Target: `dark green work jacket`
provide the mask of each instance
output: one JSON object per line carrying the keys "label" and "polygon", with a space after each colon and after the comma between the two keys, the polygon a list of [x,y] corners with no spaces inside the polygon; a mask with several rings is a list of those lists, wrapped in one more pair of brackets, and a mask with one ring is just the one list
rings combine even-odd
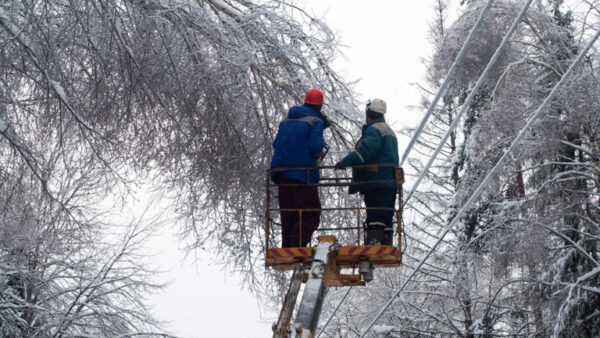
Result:
{"label": "dark green work jacket", "polygon": [[[399,162],[397,139],[394,133],[383,117],[363,126],[361,138],[357,142],[353,151],[343,158],[341,162],[346,166],[351,166],[373,164],[391,164],[397,166]],[[395,174],[395,168],[392,166],[372,166],[362,167],[353,168],[353,182],[371,182],[373,183],[355,184],[350,186],[349,191],[350,194],[358,192],[363,193],[370,190],[377,189],[396,189]],[[374,181],[387,181],[385,182],[372,182]]]}

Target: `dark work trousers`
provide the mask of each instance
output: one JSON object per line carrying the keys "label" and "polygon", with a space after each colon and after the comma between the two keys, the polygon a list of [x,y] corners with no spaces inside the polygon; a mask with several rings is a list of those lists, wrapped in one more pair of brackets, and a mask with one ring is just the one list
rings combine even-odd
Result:
{"label": "dark work trousers", "polygon": [[[319,226],[320,218],[320,211],[311,211],[313,212],[302,211],[301,216],[299,211],[281,211],[282,233],[282,247],[296,247],[305,246],[310,242],[312,234]],[[279,207],[282,209],[321,209],[317,186],[308,186],[303,182],[285,177],[282,175],[278,178],[279,190]],[[302,186],[281,186],[285,184],[298,184]]]}
{"label": "dark work trousers", "polygon": [[393,189],[375,189],[364,192],[364,202],[367,208],[375,207],[390,208],[390,210],[367,210],[367,214],[366,223],[375,222],[381,222],[390,227],[392,224],[397,191]]}

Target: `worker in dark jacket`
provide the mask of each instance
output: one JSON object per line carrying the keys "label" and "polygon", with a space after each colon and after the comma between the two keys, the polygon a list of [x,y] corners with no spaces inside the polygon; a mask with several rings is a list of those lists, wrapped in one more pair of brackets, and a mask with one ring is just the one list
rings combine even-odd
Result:
{"label": "worker in dark jacket", "polygon": [[[386,112],[386,102],[380,99],[373,99],[366,104],[366,120],[367,124],[362,127],[362,134],[353,151],[335,165],[336,169],[342,169],[349,166],[364,165],[353,169],[353,184],[349,189],[349,194],[360,192],[363,196],[367,211],[367,216],[365,224],[365,244],[370,245],[393,245],[393,229],[392,225],[397,188],[395,180],[395,169],[399,162],[397,140],[394,132],[385,121],[384,116]],[[369,209],[370,208],[386,208],[385,210]],[[379,164],[386,164],[389,166],[383,166]],[[373,164],[374,166],[363,166]]]}
{"label": "worker in dark jacket", "polygon": [[[321,112],[321,108],[324,102],[323,94],[318,88],[312,88],[306,92],[304,106],[295,106],[290,109],[286,119],[280,123],[278,132],[273,144],[274,152],[271,163],[271,169],[308,167],[315,169],[297,170],[273,170],[270,177],[279,187],[279,209],[297,209],[293,211],[281,211],[282,233],[282,247],[294,247],[305,246],[310,242],[312,234],[319,226],[320,218],[320,211],[316,210],[321,208],[317,187],[309,184],[316,184],[320,180],[317,161],[321,159],[324,147],[323,131],[330,125],[328,120]],[[313,209],[313,211],[302,211],[307,209]]]}

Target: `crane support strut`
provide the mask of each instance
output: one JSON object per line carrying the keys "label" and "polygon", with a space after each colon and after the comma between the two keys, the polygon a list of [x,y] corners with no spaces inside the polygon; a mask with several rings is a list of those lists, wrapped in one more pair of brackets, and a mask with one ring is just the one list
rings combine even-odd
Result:
{"label": "crane support strut", "polygon": [[[274,338],[314,338],[325,296],[329,287],[358,286],[363,286],[372,279],[372,267],[370,259],[374,259],[376,253],[385,254],[386,249],[395,249],[394,247],[380,246],[363,246],[355,248],[361,256],[361,260],[354,259],[356,264],[348,264],[353,262],[337,243],[335,236],[319,236],[317,246],[306,251],[312,254],[306,260],[304,256],[296,257],[297,261],[293,266],[294,270],[278,321],[274,326]],[[305,282],[303,293],[296,315],[294,323],[290,325],[292,315],[300,289],[301,282]],[[345,274],[341,271],[344,266],[360,266],[360,274]],[[286,266],[291,266],[287,260]],[[338,260],[342,258],[343,264]]]}
{"label": "crane support strut", "polygon": [[303,269],[304,263],[297,263],[290,281],[290,286],[286,295],[282,309],[280,313],[278,321],[273,328],[274,332],[274,337],[279,338],[288,336],[290,322],[302,282]]}
{"label": "crane support strut", "polygon": [[[292,331],[291,337],[304,338],[314,337],[318,322],[319,317],[324,299],[326,294],[327,288],[323,281],[329,259],[334,247],[334,240],[330,241],[320,241],[315,250],[315,253],[311,265],[300,305]],[[333,237],[331,236],[321,236],[324,237]]]}

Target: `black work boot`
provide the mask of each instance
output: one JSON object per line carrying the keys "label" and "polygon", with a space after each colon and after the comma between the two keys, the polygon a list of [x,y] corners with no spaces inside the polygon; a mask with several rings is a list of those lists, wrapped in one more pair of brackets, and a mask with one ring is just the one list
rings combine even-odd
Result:
{"label": "black work boot", "polygon": [[381,222],[370,222],[364,224],[364,235],[365,245],[381,245],[384,241],[384,234],[385,224]]}
{"label": "black work boot", "polygon": [[383,231],[383,236],[382,245],[393,245],[393,239],[394,231],[392,225],[386,225],[386,226]]}

